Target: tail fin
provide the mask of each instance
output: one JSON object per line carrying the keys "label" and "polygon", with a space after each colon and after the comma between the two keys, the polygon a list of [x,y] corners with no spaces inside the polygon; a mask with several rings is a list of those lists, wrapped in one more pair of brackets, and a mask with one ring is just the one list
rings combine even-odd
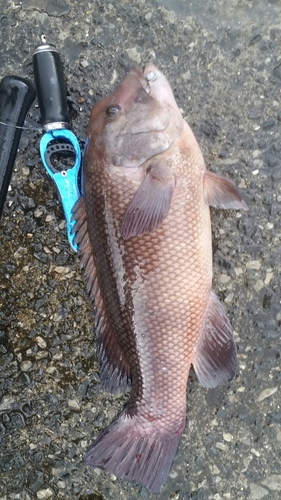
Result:
{"label": "tail fin", "polygon": [[147,488],[152,492],[158,493],[168,477],[178,447],[181,436],[185,426],[185,414],[177,429],[174,434],[164,429],[161,425],[156,429],[157,421],[150,422],[142,417],[135,415],[131,417],[124,411],[99,437],[86,453],[85,460],[87,464],[99,467],[114,474],[118,477],[130,481],[134,481],[141,484]]}

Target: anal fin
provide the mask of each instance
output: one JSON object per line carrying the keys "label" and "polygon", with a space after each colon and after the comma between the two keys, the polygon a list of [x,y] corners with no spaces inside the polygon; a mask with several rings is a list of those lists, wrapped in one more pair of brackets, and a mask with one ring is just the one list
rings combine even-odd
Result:
{"label": "anal fin", "polygon": [[74,241],[78,246],[78,254],[81,258],[81,267],[84,268],[84,272],[87,284],[87,291],[96,307],[95,322],[95,327],[97,342],[97,354],[100,367],[100,382],[103,389],[113,393],[121,391],[125,391],[130,383],[130,372],[129,365],[112,329],[107,317],[101,292],[99,285],[93,252],[88,233],[86,208],[83,196],[82,195],[73,208],[73,220],[77,220],[72,230],[75,235]]}
{"label": "anal fin", "polygon": [[235,376],[237,364],[237,352],[234,338],[229,321],[226,315],[224,308],[215,294],[211,291],[208,305],[206,311],[203,327],[196,345],[192,362],[199,382],[206,388],[211,388],[231,382]]}

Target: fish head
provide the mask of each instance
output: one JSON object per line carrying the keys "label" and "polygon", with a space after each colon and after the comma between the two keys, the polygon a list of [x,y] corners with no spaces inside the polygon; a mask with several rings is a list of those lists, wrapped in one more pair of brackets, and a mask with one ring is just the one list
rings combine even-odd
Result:
{"label": "fish head", "polygon": [[141,165],[152,157],[167,150],[181,133],[183,126],[183,119],[172,93],[170,86],[166,78],[154,65],[149,64],[143,72],[137,67],[133,67],[111,95],[103,99],[94,106],[91,114],[88,129],[89,148],[93,147],[107,165],[126,167],[137,167]]}

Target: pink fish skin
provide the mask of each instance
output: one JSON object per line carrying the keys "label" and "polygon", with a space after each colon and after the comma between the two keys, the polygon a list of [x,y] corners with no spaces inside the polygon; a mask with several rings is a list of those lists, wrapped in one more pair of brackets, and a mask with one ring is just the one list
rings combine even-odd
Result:
{"label": "pink fish skin", "polygon": [[97,439],[86,453],[85,462],[109,471],[121,478],[142,484],[153,492],[158,492],[167,479],[186,422],[186,389],[191,363],[203,387],[211,388],[231,382],[236,374],[236,347],[230,325],[223,307],[212,290],[212,249],[209,205],[223,208],[248,209],[232,182],[221,176],[206,170],[201,151],[189,126],[183,119],[166,78],[152,63],[142,71],[137,68],[131,70],[113,93],[96,104],[90,117],[83,175],[83,195],[74,208],[76,238],[87,281],[87,289],[96,307],[95,322],[101,384],[103,388],[112,392],[125,389],[131,382],[131,398],[124,410]]}

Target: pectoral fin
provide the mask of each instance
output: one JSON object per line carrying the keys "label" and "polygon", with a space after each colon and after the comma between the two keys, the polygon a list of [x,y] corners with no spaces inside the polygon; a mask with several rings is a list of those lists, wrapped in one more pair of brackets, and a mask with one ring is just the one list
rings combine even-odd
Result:
{"label": "pectoral fin", "polygon": [[171,203],[172,197],[176,182],[174,176],[168,167],[156,164],[151,166],[150,170],[136,192],[128,206],[124,216],[121,229],[121,233],[124,239],[139,235],[156,230],[167,216]]}
{"label": "pectoral fin", "polygon": [[216,295],[211,292],[208,306],[205,315],[203,327],[197,344],[194,353],[193,361],[192,362],[199,382],[206,388],[213,388],[219,385],[227,384],[235,377],[237,361],[236,346],[230,324],[223,307]]}
{"label": "pectoral fin", "polygon": [[241,209],[248,210],[247,204],[243,201],[241,196],[239,192],[235,186],[231,181],[224,177],[207,170],[204,175],[203,181],[204,185],[204,194],[206,202],[209,205],[217,208],[232,209]]}

